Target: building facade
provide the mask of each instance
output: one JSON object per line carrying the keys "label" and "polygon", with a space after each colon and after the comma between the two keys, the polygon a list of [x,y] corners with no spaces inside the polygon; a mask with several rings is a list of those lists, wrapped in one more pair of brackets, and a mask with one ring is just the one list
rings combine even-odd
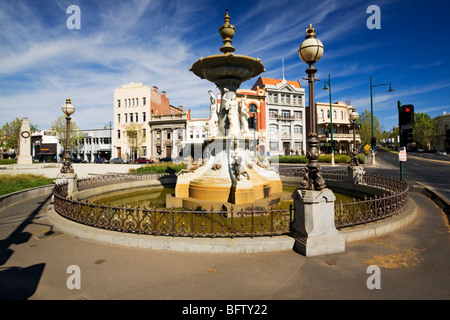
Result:
{"label": "building facade", "polygon": [[102,129],[80,130],[80,134],[81,138],[73,150],[73,157],[78,158],[84,162],[94,162],[94,158],[104,158],[109,161],[111,158],[113,129],[110,127],[106,126]]}
{"label": "building facade", "polygon": [[259,77],[252,89],[259,93],[259,96],[265,98],[261,102],[260,111],[261,123],[257,122],[261,127],[261,131],[265,133],[264,137],[266,150],[270,155],[281,155],[304,154],[306,150],[305,106],[305,89],[301,85],[299,81],[292,81]]}
{"label": "building facade", "polygon": [[[349,114],[352,112],[353,107],[343,102],[338,102],[332,103],[332,107],[330,111],[330,103],[316,102],[317,118],[317,132],[320,145],[320,151],[323,153],[331,153],[331,123],[333,127],[334,153],[350,153],[353,148],[353,130]],[[359,147],[361,143],[360,135],[357,131],[355,137],[357,147]]]}
{"label": "building facade", "polygon": [[[139,83],[130,83],[114,90],[114,123],[112,153],[113,157],[121,158],[127,161],[132,161],[139,157],[158,159],[166,156],[175,152],[174,145],[174,137],[175,130],[185,130],[186,115],[181,108],[171,106],[164,90],[160,94],[156,86],[150,87]],[[169,123],[173,120],[174,127]]]}

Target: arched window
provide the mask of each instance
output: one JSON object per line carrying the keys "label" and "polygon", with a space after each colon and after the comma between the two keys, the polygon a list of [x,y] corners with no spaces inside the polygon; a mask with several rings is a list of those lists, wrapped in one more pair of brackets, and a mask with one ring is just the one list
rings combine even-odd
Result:
{"label": "arched window", "polygon": [[258,113],[257,112],[257,107],[256,105],[252,103],[251,105],[250,103],[249,109],[249,113],[254,114]]}

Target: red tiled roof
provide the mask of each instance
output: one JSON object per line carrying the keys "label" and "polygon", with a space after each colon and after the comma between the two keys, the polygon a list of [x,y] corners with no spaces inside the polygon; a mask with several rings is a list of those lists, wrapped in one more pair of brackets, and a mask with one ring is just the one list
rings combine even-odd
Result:
{"label": "red tiled roof", "polygon": [[[261,77],[262,81],[264,85],[275,85],[280,83],[284,80],[278,79],[266,78]],[[301,87],[298,81],[285,80],[288,84],[297,88],[301,88]]]}

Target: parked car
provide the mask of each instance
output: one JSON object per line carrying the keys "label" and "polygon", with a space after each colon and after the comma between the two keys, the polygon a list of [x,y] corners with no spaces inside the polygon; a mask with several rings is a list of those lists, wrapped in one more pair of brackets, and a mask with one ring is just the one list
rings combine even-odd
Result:
{"label": "parked car", "polygon": [[153,160],[142,157],[140,158],[138,158],[134,160],[134,163],[151,163],[155,162]]}
{"label": "parked car", "polygon": [[418,152],[425,152],[425,150],[421,148],[417,149]]}
{"label": "parked car", "polygon": [[114,158],[110,160],[110,163],[118,164],[125,163],[123,159],[119,158]]}
{"label": "parked car", "polygon": [[160,158],[159,161],[160,162],[172,162],[172,158],[170,157],[162,157],[164,158]]}
{"label": "parked car", "polygon": [[436,155],[440,155],[445,156],[447,155],[446,151],[438,151],[437,150]]}
{"label": "parked car", "polygon": [[74,163],[85,163],[85,161],[81,160],[83,159],[77,158],[71,158],[71,162]]}
{"label": "parked car", "polygon": [[104,158],[95,158],[94,161],[94,163],[108,163],[108,161]]}

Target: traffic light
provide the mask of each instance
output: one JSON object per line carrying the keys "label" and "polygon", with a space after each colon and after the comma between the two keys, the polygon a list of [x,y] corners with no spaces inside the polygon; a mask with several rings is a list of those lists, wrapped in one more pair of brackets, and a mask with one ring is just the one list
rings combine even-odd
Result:
{"label": "traffic light", "polygon": [[401,129],[400,136],[400,146],[404,146],[405,147],[413,143],[414,142],[413,137],[413,128],[409,127],[405,127]]}
{"label": "traffic light", "polygon": [[374,147],[376,146],[376,139],[377,138],[373,137],[371,139],[371,146]]}
{"label": "traffic light", "polygon": [[399,113],[399,125],[401,126],[406,125],[410,125],[414,124],[414,106],[412,105],[403,105],[401,106],[400,106],[398,111]]}

